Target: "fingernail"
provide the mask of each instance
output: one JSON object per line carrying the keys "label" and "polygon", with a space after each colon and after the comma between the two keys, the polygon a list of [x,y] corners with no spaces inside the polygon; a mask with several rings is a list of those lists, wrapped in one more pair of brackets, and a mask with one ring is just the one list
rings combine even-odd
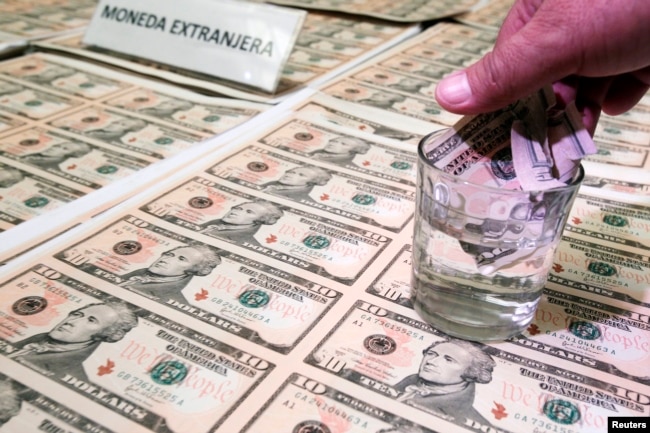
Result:
{"label": "fingernail", "polygon": [[472,93],[466,73],[461,71],[454,74],[450,75],[439,82],[436,91],[437,98],[454,105],[462,104],[471,98]]}

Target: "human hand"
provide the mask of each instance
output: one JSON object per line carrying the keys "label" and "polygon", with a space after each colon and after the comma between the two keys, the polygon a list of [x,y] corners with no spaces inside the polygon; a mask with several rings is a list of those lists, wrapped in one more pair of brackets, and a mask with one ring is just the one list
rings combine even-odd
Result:
{"label": "human hand", "polygon": [[516,0],[502,26],[493,50],[476,63],[443,79],[437,86],[436,97],[441,106],[449,111],[460,114],[475,114],[496,110],[530,94],[546,85],[553,84],[559,104],[565,104],[574,101],[581,112],[585,126],[593,134],[601,110],[610,115],[620,114],[632,108],[649,89],[650,80],[650,0]]}

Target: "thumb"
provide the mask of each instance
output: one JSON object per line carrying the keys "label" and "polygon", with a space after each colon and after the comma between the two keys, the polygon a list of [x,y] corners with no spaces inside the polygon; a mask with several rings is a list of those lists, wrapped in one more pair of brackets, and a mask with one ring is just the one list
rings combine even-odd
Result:
{"label": "thumb", "polygon": [[563,37],[550,28],[531,21],[518,32],[494,46],[493,51],[487,54],[477,62],[464,70],[453,73],[439,82],[436,89],[436,99],[445,110],[460,114],[475,114],[497,110],[540,89],[544,86],[572,73],[572,59],[580,58],[566,48],[566,41],[562,42]]}

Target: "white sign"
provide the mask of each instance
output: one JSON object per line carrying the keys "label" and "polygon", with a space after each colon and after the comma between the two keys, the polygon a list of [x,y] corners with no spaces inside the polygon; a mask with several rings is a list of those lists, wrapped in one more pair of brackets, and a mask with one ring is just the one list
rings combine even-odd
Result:
{"label": "white sign", "polygon": [[244,1],[221,0],[101,0],[83,38],[83,43],[161,63],[230,80],[273,92],[277,87],[282,69],[288,58],[306,15],[306,11]]}

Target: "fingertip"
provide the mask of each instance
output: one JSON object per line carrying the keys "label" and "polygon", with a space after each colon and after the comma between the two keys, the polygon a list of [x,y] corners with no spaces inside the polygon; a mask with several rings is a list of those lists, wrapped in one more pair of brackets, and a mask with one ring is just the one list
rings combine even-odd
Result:
{"label": "fingertip", "polygon": [[647,83],[638,79],[634,73],[628,73],[615,78],[608,89],[602,104],[603,110],[606,114],[614,116],[622,114],[634,107],[648,91],[650,87]]}
{"label": "fingertip", "polygon": [[457,112],[463,109],[465,104],[471,100],[472,96],[472,92],[467,75],[464,71],[457,71],[441,80],[437,85],[435,94],[437,102],[444,108],[453,112]]}

